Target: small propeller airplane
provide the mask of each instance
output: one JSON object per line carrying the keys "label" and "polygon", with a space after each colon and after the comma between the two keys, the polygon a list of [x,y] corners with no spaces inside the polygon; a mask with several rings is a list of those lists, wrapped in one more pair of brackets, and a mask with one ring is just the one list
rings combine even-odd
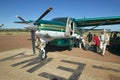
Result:
{"label": "small propeller airplane", "polygon": [[[14,23],[18,23],[25,24],[25,29],[29,30],[31,32],[32,44],[33,53],[35,54],[35,36],[36,36],[39,43],[36,45],[40,47],[39,50],[39,56],[40,60],[44,60],[47,56],[45,48],[47,43],[50,43],[51,45],[62,46],[70,46],[70,50],[76,43],[77,45],[77,41],[75,41],[81,37],[80,33],[78,29],[79,26],[79,28],[93,26],[95,27],[91,28],[92,29],[93,29],[99,26],[104,25],[120,24],[120,16],[107,17],[95,18],[88,18],[78,19],[67,17],[54,18],[54,19],[47,21],[49,20],[42,20],[42,18],[48,14],[52,9],[51,7],[47,9],[37,20],[33,21],[27,21],[21,17],[19,16],[15,16],[21,20],[22,21],[17,21]],[[79,42],[78,43],[79,45]]]}

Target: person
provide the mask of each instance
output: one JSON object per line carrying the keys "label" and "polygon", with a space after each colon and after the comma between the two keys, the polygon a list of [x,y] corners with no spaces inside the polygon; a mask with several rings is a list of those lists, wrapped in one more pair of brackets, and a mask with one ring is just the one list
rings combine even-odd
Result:
{"label": "person", "polygon": [[89,31],[89,32],[86,39],[90,47],[91,44],[92,38],[93,37],[91,31]]}
{"label": "person", "polygon": [[86,38],[85,50],[89,50],[89,49],[91,45],[92,37],[93,37],[91,32],[90,30]]}
{"label": "person", "polygon": [[79,47],[80,49],[82,44],[84,48],[85,46],[85,41],[83,37],[80,37],[79,40],[80,40],[79,45]]}
{"label": "person", "polygon": [[100,39],[100,49],[102,54],[100,54],[104,56],[107,44],[109,40],[109,38],[108,34],[107,34],[105,29],[101,32]]}
{"label": "person", "polygon": [[113,36],[114,39],[117,39],[118,35],[118,32],[115,32],[115,34]]}
{"label": "person", "polygon": [[99,38],[95,33],[93,37],[93,42],[95,42],[95,49],[97,53],[99,50],[100,42]]}
{"label": "person", "polygon": [[79,44],[79,48],[82,48],[82,46],[85,47],[85,41],[83,37],[79,35],[75,38],[77,38]]}

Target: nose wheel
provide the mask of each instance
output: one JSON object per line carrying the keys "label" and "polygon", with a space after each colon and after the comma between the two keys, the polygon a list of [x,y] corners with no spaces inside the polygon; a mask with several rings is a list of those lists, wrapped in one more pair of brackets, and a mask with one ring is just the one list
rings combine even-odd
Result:
{"label": "nose wheel", "polygon": [[41,61],[47,58],[47,55],[44,49],[41,49],[39,53],[39,60]]}

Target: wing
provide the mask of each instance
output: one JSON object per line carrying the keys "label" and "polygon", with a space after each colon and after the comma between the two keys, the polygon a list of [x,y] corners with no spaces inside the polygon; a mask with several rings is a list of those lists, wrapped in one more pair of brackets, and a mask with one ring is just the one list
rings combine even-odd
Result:
{"label": "wing", "polygon": [[112,17],[107,17],[93,18],[87,18],[79,19],[75,19],[76,26],[78,27],[82,27],[95,26],[107,25],[120,24],[120,16],[114,16]]}

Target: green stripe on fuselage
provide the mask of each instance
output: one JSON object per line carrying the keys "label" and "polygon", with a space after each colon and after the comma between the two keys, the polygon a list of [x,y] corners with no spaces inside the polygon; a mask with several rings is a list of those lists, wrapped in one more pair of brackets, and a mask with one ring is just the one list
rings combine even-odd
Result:
{"label": "green stripe on fuselage", "polygon": [[[62,22],[53,21],[41,20],[39,22],[40,25],[38,26],[38,30],[45,30],[52,31],[65,32],[66,28],[66,23]],[[79,34],[79,32],[76,28],[75,26],[75,31],[73,31],[77,34]]]}
{"label": "green stripe on fuselage", "polygon": [[66,23],[62,22],[53,21],[41,20],[39,21],[40,27],[39,25],[38,30],[45,30],[54,31],[65,32],[66,27]]}
{"label": "green stripe on fuselage", "polygon": [[57,25],[51,24],[42,24],[37,28],[40,30],[47,30],[54,31],[65,32],[66,26]]}

